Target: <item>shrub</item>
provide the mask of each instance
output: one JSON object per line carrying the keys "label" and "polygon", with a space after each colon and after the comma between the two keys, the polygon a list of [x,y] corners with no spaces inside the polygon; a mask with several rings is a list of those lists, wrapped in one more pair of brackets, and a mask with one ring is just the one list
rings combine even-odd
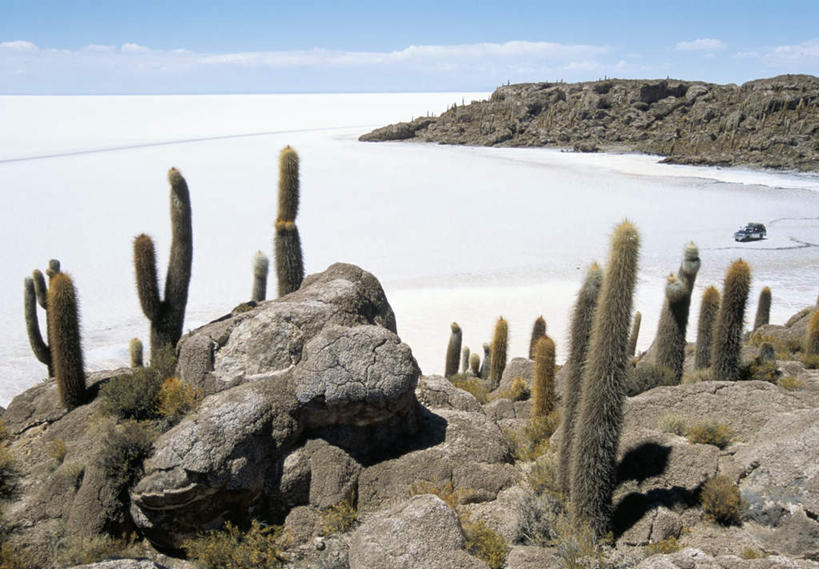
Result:
{"label": "shrub", "polygon": [[659,541],[659,542],[647,545],[644,549],[646,555],[665,554],[673,553],[679,551],[681,547],[676,538],[672,536]]}
{"label": "shrub", "polygon": [[100,409],[102,413],[125,419],[147,420],[156,417],[157,403],[161,382],[158,372],[153,367],[134,369],[132,374],[126,374],[112,378],[100,388]]}
{"label": "shrub", "polygon": [[741,500],[738,487],[727,476],[719,475],[706,481],[702,488],[700,498],[703,510],[710,519],[722,525],[738,525],[740,521],[741,505]]}
{"label": "shrub", "polygon": [[127,420],[117,427],[111,426],[104,435],[105,444],[98,458],[99,464],[114,488],[123,491],[131,485],[140,472],[143,460],[150,454],[156,433],[151,427],[133,420]]}
{"label": "shrub", "polygon": [[710,444],[716,446],[721,449],[725,448],[733,439],[733,433],[727,424],[709,421],[693,425],[688,432],[688,438],[691,443]]}
{"label": "shrub", "polygon": [[755,559],[764,558],[769,555],[753,547],[749,546],[744,548],[741,554],[741,558],[748,560]]}
{"label": "shrub", "polygon": [[194,539],[187,540],[181,545],[195,565],[203,569],[250,569],[280,567],[286,559],[283,553],[286,543],[282,538],[281,528],[277,526],[263,526],[254,519],[247,531],[242,531],[228,521],[223,530],[211,531]]}
{"label": "shrub", "polygon": [[505,429],[504,433],[512,448],[513,457],[517,461],[532,461],[543,455],[549,448],[549,439],[560,424],[560,411],[554,411],[545,417],[530,417],[519,434]]}
{"label": "shrub", "polygon": [[30,547],[15,547],[11,545],[0,535],[0,568],[5,569],[30,569],[38,565],[34,558],[34,555]]}
{"label": "shrub", "polygon": [[345,533],[351,530],[354,526],[356,522],[358,513],[356,507],[349,501],[345,500],[331,507],[322,515],[321,526],[320,530],[322,535],[328,536],[337,533]]}
{"label": "shrub", "polygon": [[49,443],[47,447],[47,452],[51,458],[52,458],[56,461],[58,465],[62,463],[67,453],[67,446],[65,440],[61,438],[56,438]]}
{"label": "shrub", "polygon": [[505,564],[507,544],[501,535],[490,528],[482,521],[472,521],[466,517],[461,517],[461,524],[466,540],[466,549],[471,553],[488,564],[491,569],[499,569]]}
{"label": "shrub", "polygon": [[527,480],[530,486],[537,496],[546,495],[559,499],[562,495],[560,488],[558,473],[558,460],[555,453],[546,453],[536,459],[534,464],[527,475]]}
{"label": "shrub", "polygon": [[497,396],[496,399],[504,398],[513,401],[521,401],[529,399],[530,395],[530,390],[525,380],[521,378],[515,378],[509,388]]}
{"label": "shrub", "polygon": [[777,359],[786,360],[795,359],[795,354],[803,349],[800,341],[777,336],[754,334],[750,339],[749,343],[754,346],[760,346],[766,343],[770,343],[775,350]]}
{"label": "shrub", "polygon": [[806,368],[811,369],[815,369],[819,368],[819,354],[804,354],[801,359],[802,363],[804,364]]}
{"label": "shrub", "polygon": [[13,487],[13,481],[15,474],[14,460],[10,451],[5,446],[0,446],[0,498],[5,498],[9,496]]}
{"label": "shrub", "polygon": [[165,380],[162,384],[159,391],[158,396],[157,410],[159,414],[174,424],[180,421],[185,415],[196,407],[202,398],[202,394],[201,390],[195,388],[175,377],[172,377]]}
{"label": "shrub", "polygon": [[685,419],[675,414],[666,414],[658,421],[658,426],[663,432],[670,433],[680,436],[685,436],[687,432],[687,425]]}
{"label": "shrub", "polygon": [[782,388],[789,391],[793,391],[800,390],[804,388],[804,381],[796,377],[791,376],[780,378],[777,384]]}
{"label": "shrub", "polygon": [[4,440],[8,437],[8,433],[7,428],[5,424],[1,419],[0,421],[0,441]]}
{"label": "shrub", "polygon": [[630,369],[627,377],[626,390],[628,396],[634,396],[658,386],[663,386],[674,385],[677,383],[675,373],[667,367],[654,365],[647,365]]}
{"label": "shrub", "polygon": [[65,539],[58,545],[55,558],[58,567],[69,567],[94,563],[108,559],[126,556],[134,541],[126,538],[115,538],[104,534],[89,536],[73,536]]}
{"label": "shrub", "polygon": [[464,374],[455,374],[449,378],[452,384],[456,387],[470,393],[482,404],[486,404],[489,400],[489,389],[478,379],[473,377],[469,377]]}
{"label": "shrub", "polygon": [[765,381],[775,383],[781,374],[777,366],[775,361],[763,361],[759,362],[751,362],[749,366],[748,365],[747,379]]}
{"label": "shrub", "polygon": [[432,494],[438,496],[454,510],[460,505],[467,503],[475,493],[473,489],[455,488],[450,480],[442,484],[431,481],[425,480],[414,483],[410,488],[409,495],[412,496],[426,494]]}
{"label": "shrub", "polygon": [[701,368],[697,369],[690,373],[684,373],[682,379],[681,383],[686,384],[697,383],[705,381],[712,381],[713,379],[712,375],[711,368]]}
{"label": "shrub", "polygon": [[600,540],[596,539],[592,527],[586,523],[572,523],[566,515],[560,515],[555,518],[554,525],[554,534],[553,545],[556,549],[556,553],[563,569],[582,569],[607,567],[603,546],[609,537]]}

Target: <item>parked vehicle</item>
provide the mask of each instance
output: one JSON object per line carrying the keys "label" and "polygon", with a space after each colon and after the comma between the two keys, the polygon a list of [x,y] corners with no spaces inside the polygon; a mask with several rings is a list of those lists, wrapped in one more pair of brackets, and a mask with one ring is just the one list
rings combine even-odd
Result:
{"label": "parked vehicle", "polygon": [[765,225],[760,223],[749,223],[744,227],[742,227],[734,233],[734,240],[740,242],[765,239],[767,234]]}

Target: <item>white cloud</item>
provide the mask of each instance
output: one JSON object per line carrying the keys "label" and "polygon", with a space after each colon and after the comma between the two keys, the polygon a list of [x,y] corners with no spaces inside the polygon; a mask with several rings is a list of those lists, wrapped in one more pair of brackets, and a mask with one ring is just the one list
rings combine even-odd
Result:
{"label": "white cloud", "polygon": [[85,47],[85,50],[92,52],[111,52],[115,50],[115,47],[110,45],[90,44]]}
{"label": "white cloud", "polygon": [[120,49],[124,53],[148,53],[152,51],[150,48],[134,43],[127,42],[123,44]]}
{"label": "white cloud", "polygon": [[795,45],[786,45],[775,47],[770,53],[771,56],[778,58],[789,60],[814,59],[819,58],[819,39],[814,39]]}
{"label": "white cloud", "polygon": [[675,49],[679,51],[698,51],[711,52],[725,49],[726,45],[725,43],[718,39],[708,38],[702,38],[689,41],[681,41],[676,44]]}
{"label": "white cloud", "polygon": [[27,52],[37,51],[38,47],[33,42],[19,40],[19,41],[0,42],[0,49],[16,51]]}

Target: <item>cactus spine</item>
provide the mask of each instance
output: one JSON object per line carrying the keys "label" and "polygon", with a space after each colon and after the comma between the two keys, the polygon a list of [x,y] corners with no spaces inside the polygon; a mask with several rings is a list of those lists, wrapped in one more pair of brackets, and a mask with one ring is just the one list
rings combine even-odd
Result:
{"label": "cactus spine", "polygon": [[616,228],[612,238],[611,252],[600,294],[599,305],[595,313],[583,378],[582,395],[573,444],[571,496],[575,522],[588,525],[597,537],[605,535],[609,529],[612,509],[611,499],[616,481],[617,468],[616,461],[623,419],[623,407],[626,395],[625,384],[627,376],[627,347],[631,318],[633,292],[636,281],[640,239],[636,228],[626,220]]}
{"label": "cactus spine", "polygon": [[275,225],[275,255],[278,284],[278,295],[281,297],[298,289],[304,277],[303,261],[299,233],[295,223],[299,202],[299,159],[295,150],[288,146],[280,152],[279,163],[278,213]]}
{"label": "cactus spine", "polygon": [[444,376],[448,378],[458,373],[459,355],[460,357],[462,338],[462,332],[459,326],[455,321],[451,325],[451,332],[447,348],[445,366]]}
{"label": "cactus spine", "polygon": [[255,302],[260,302],[265,300],[266,296],[269,262],[268,257],[258,250],[253,259],[253,285],[252,289],[251,300]]}
{"label": "cactus spine", "polygon": [[60,401],[63,407],[70,410],[84,403],[86,398],[85,376],[83,367],[77,298],[72,280],[66,273],[59,273],[52,278],[48,292],[48,315],[52,360]]}
{"label": "cactus spine", "polygon": [[702,369],[710,367],[711,363],[711,355],[713,344],[713,336],[714,328],[720,305],[720,293],[715,287],[709,286],[704,292],[702,297],[699,315],[695,359],[695,369]]}
{"label": "cactus spine", "polygon": [[170,196],[170,205],[172,236],[170,255],[165,281],[164,300],[160,299],[157,274],[155,249],[153,241],[147,234],[141,234],[134,239],[134,259],[137,288],[141,306],[144,314],[151,322],[150,346],[152,360],[165,345],[175,347],[182,333],[190,279],[193,253],[190,197],[186,182],[178,170],[171,168],[167,176],[171,187]]}
{"label": "cactus spine", "polygon": [[725,277],[722,300],[715,327],[712,355],[713,380],[734,381],[739,379],[740,352],[742,344],[742,332],[744,317],[751,277],[749,265],[740,258],[730,266]]}
{"label": "cactus spine", "polygon": [[478,353],[471,353],[469,360],[469,367],[468,374],[473,377],[480,377],[480,365],[481,361],[480,357]]}
{"label": "cactus spine", "polygon": [[577,411],[581,395],[582,376],[594,314],[602,281],[602,271],[597,263],[593,263],[588,270],[574,306],[571,323],[570,350],[566,366],[565,402],[562,417],[562,436],[559,451],[559,483],[561,491],[569,498],[571,490],[571,459]]}
{"label": "cactus spine", "polygon": [[495,327],[491,349],[489,373],[489,380],[493,388],[497,387],[502,377],[503,372],[506,365],[507,353],[508,331],[508,323],[503,317],[499,317]]}
{"label": "cactus spine", "polygon": [[489,375],[489,371],[491,359],[491,345],[485,342],[482,346],[484,354],[482,362],[481,362],[479,375],[481,379],[488,379]]}
{"label": "cactus spine", "polygon": [[461,372],[466,373],[469,368],[470,354],[470,350],[468,346],[464,346],[461,351]]}
{"label": "cactus spine", "polygon": [[765,286],[760,293],[753,329],[754,331],[760,327],[769,324],[771,303],[771,291],[769,287]]}
{"label": "cactus spine", "polygon": [[544,337],[546,334],[546,322],[542,315],[534,321],[530,342],[528,359],[535,360],[535,347],[540,338]]}
{"label": "cactus spine", "polygon": [[143,367],[143,345],[141,341],[137,338],[132,338],[129,344],[130,364],[131,368]]}
{"label": "cactus spine", "polygon": [[534,356],[534,375],[532,387],[532,408],[531,413],[533,418],[545,418],[553,411],[556,403],[555,386],[555,342],[549,337],[544,335],[539,338],[536,344]]}
{"label": "cactus spine", "polygon": [[636,353],[636,348],[639,336],[640,329],[641,325],[641,312],[637,311],[635,314],[631,331],[629,338],[628,351],[628,356],[633,357]]}
{"label": "cactus spine", "polygon": [[[49,377],[53,377],[53,367],[49,344],[44,341],[40,332],[37,314],[37,303],[47,312],[48,308],[47,296],[48,291],[43,274],[38,270],[33,270],[32,277],[24,279],[24,314],[29,341],[36,358],[47,367]],[[46,272],[50,282],[53,277],[60,272],[60,260],[51,259]],[[48,330],[49,323],[46,317],[46,339],[50,342]]]}

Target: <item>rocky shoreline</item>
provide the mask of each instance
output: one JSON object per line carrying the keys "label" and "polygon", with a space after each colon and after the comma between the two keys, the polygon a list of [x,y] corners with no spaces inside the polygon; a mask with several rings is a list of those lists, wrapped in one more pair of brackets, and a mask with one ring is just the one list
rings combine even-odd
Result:
{"label": "rocky shoreline", "polygon": [[578,83],[529,83],[500,86],[488,100],[453,106],[438,117],[424,117],[379,128],[361,136],[360,141],[411,141],[483,146],[520,147],[557,147],[581,152],[618,151],[642,152],[664,156],[664,162],[681,164],[755,167],[819,172],[819,78],[808,75],[784,75],[748,82],[740,86],[676,80],[607,80]]}

